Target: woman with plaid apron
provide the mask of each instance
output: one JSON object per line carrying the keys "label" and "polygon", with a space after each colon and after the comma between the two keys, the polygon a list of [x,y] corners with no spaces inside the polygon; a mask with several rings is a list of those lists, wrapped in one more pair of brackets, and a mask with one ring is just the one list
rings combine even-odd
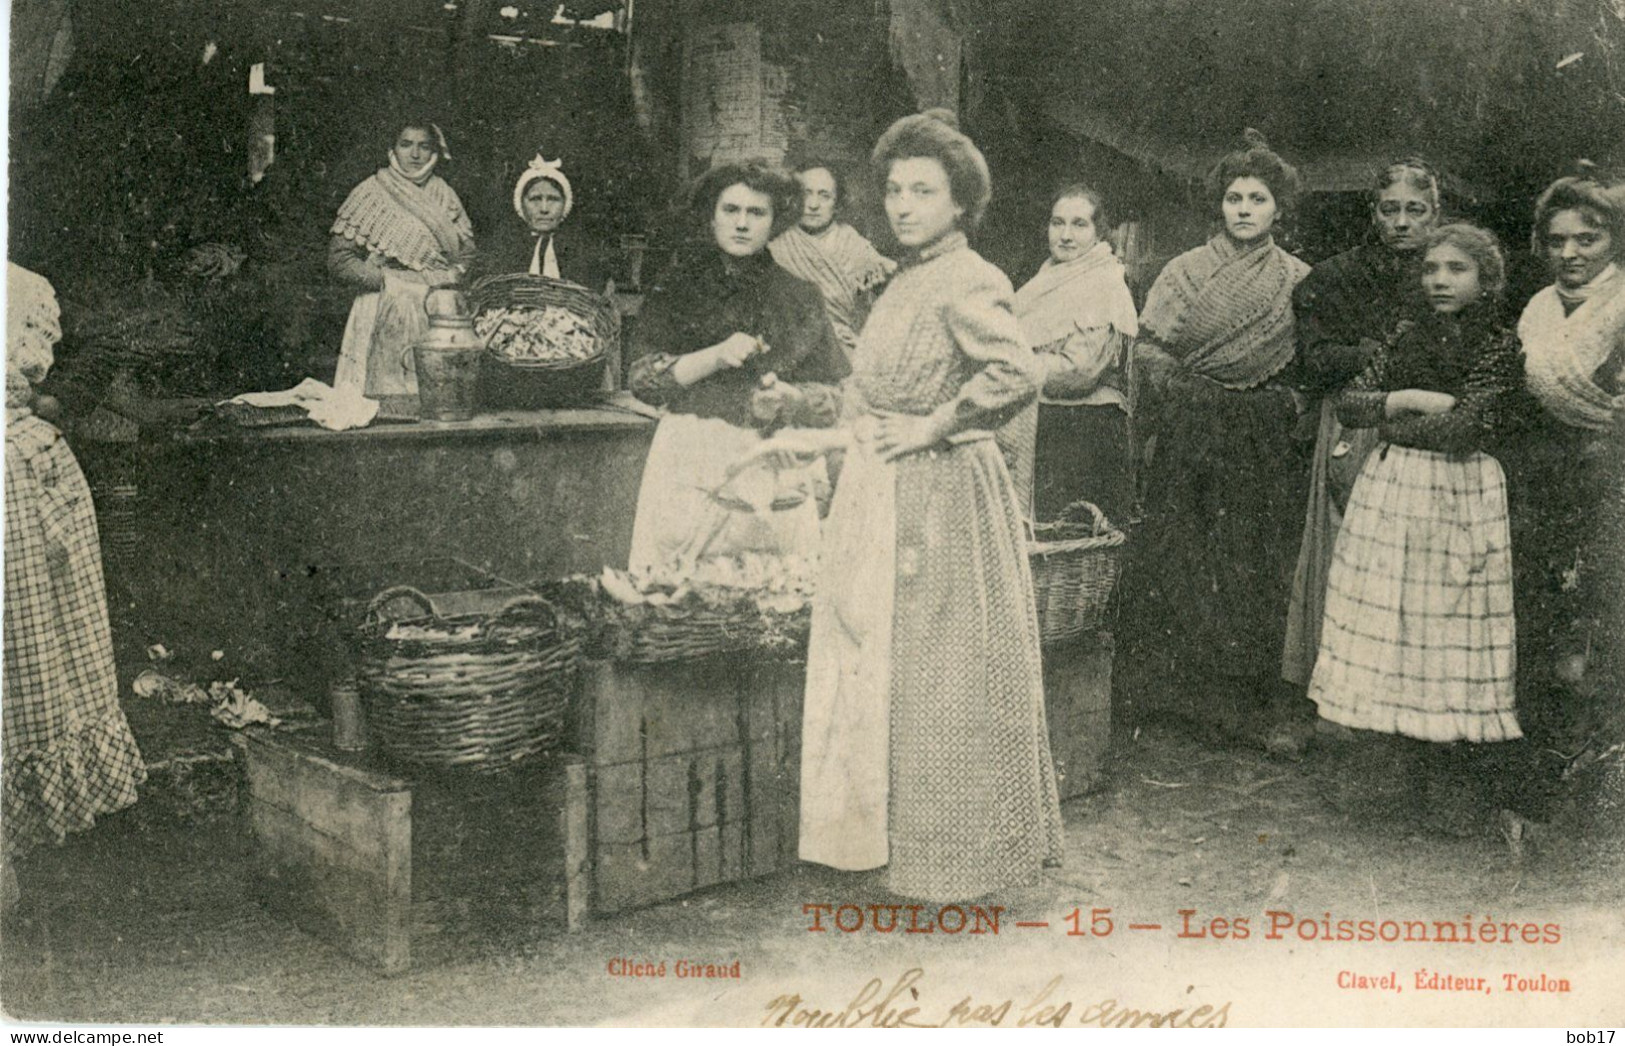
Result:
{"label": "woman with plaid apron", "polygon": [[7,906],[17,898],[10,860],[38,843],[62,843],[67,833],[91,828],[96,817],[133,805],[146,769],[119,702],[95,517],[88,485],[60,431],[32,413],[33,389],[52,364],[52,347],[60,336],[56,298],[48,281],[16,265],[8,265],[4,582],[4,650],[3,734],[4,888]]}
{"label": "woman with plaid apron", "polygon": [[[1421,274],[1432,312],[1380,348],[1337,404],[1339,421],[1347,427],[1376,429],[1378,440],[1353,487],[1329,571],[1320,649],[1308,691],[1323,718],[1351,729],[1433,742],[1504,742],[1522,737],[1514,709],[1515,643],[1507,492],[1501,464],[1485,452],[1521,379],[1517,337],[1499,321],[1494,303],[1504,287],[1504,261],[1492,236],[1474,226],[1444,226],[1429,236]],[[1444,751],[1410,748],[1409,771],[1435,766]],[[1457,815],[1429,802],[1448,822]]]}

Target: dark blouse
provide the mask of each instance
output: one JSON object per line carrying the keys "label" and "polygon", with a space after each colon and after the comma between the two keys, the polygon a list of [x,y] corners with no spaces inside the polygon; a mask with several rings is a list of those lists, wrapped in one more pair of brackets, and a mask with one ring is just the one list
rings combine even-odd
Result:
{"label": "dark blouse", "polygon": [[[597,248],[588,237],[579,236],[568,229],[553,233],[553,246],[561,279],[578,284],[596,292],[602,292],[613,274],[613,266],[607,253]],[[507,224],[502,231],[483,241],[475,269],[475,278],[499,274],[528,273],[536,250],[537,238],[528,228],[515,221]]]}
{"label": "dark blouse", "polygon": [[[780,268],[765,250],[729,265],[721,251],[710,247],[679,257],[647,292],[633,340],[629,384],[637,398],[677,413],[724,420],[741,427],[759,427],[750,410],[751,397],[762,376],[771,372],[808,394],[801,415],[781,421],[820,428],[835,423],[840,402],[835,387],[851,370],[830,323],[818,288]],[[738,368],[719,372],[686,388],[669,374],[678,358],[721,342],[738,331],[761,339],[770,348]]]}
{"label": "dark blouse", "polygon": [[1298,347],[1298,382],[1305,391],[1318,394],[1337,391],[1360,374],[1376,350],[1394,335],[1401,320],[1420,320],[1429,312],[1421,283],[1419,264],[1422,252],[1397,252],[1379,244],[1359,246],[1316,265],[1294,291],[1293,301]]}
{"label": "dark blouse", "polygon": [[[1430,313],[1414,325],[1406,325],[1398,337],[1376,351],[1365,369],[1339,398],[1338,417],[1347,427],[1378,428],[1381,440],[1402,446],[1460,456],[1490,448],[1522,379],[1522,359],[1517,335],[1497,319],[1494,306],[1481,305],[1457,316]],[[1457,398],[1456,406],[1446,414],[1385,418],[1387,393],[1404,389],[1418,389],[1449,394]]]}

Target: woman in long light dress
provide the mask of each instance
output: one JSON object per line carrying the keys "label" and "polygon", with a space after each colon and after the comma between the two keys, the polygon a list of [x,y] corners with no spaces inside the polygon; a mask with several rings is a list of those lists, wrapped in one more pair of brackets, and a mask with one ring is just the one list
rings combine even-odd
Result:
{"label": "woman in long light dress", "polygon": [[898,894],[941,902],[965,900],[1038,882],[1044,865],[1062,856],[1062,824],[1045,720],[1038,630],[1017,495],[992,433],[1037,397],[1039,371],[1014,314],[1009,279],[970,248],[966,236],[986,207],[991,185],[982,155],[946,113],[926,113],[895,123],[875,148],[875,166],[886,178],[886,213],[906,255],[860,335],[854,375],[843,387],[843,428],[831,434],[786,433],[762,452],[797,459],[843,445],[850,448],[825,531],[825,552],[813,617],[803,729],[800,856],[847,872],[887,867],[888,886]]}

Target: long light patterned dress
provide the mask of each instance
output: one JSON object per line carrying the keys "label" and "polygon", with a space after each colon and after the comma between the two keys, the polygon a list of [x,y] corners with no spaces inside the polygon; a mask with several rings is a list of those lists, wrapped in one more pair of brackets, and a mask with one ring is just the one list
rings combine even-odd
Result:
{"label": "long light patterned dress", "polygon": [[1062,824],[1045,723],[1038,630],[1015,490],[991,432],[1036,397],[1036,365],[1013,314],[1010,282],[955,233],[933,244],[900,270],[873,310],[861,336],[844,412],[861,428],[863,415],[876,411],[952,418],[956,434],[946,445],[885,464],[859,440],[847,460],[826,529],[825,574],[812,625],[804,728],[801,857],[850,871],[889,865],[889,886],[900,894],[948,903],[1037,882],[1044,862],[1061,856]]}

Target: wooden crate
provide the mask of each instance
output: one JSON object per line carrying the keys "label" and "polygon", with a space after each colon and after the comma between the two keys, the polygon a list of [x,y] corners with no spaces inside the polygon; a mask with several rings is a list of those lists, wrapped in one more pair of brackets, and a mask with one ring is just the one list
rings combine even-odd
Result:
{"label": "wooden crate", "polygon": [[1111,729],[1111,694],[1114,641],[1110,632],[1091,632],[1044,650],[1045,695],[1052,755],[1057,773],[1060,795],[1063,800],[1085,794],[1101,784]]}
{"label": "wooden crate", "polygon": [[796,860],[801,712],[804,665],[717,657],[651,666],[596,661],[584,664],[576,724],[575,746],[585,759],[591,794],[592,910],[606,913],[665,900],[715,884],[773,873]]}
{"label": "wooden crate", "polygon": [[256,887],[263,901],[295,924],[360,959],[392,973],[461,957],[469,942],[574,929],[587,912],[587,776],[583,763],[572,758],[538,762],[532,771],[493,778],[399,776],[371,759],[333,749],[326,730],[297,734],[254,729],[234,737],[244,766],[247,817],[260,848]]}

